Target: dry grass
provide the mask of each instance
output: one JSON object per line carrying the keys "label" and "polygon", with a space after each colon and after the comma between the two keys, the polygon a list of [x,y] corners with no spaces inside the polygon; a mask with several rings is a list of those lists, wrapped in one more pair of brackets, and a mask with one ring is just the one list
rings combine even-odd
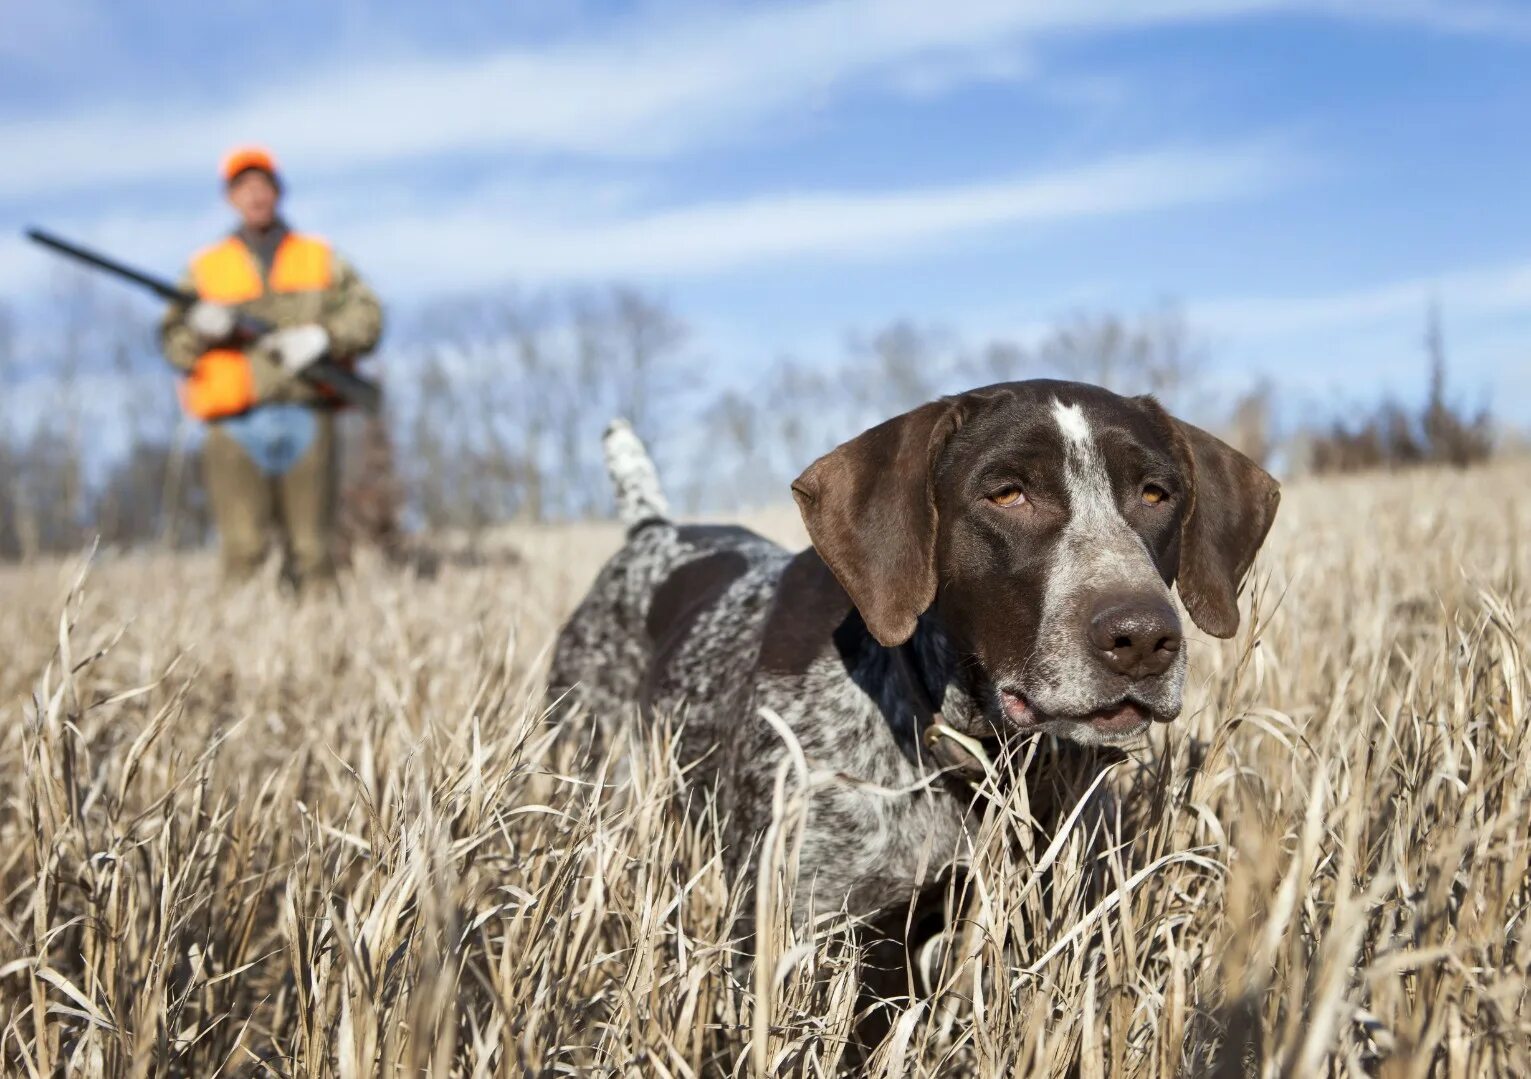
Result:
{"label": "dry grass", "polygon": [[[752,977],[726,944],[735,890],[721,874],[711,834],[673,809],[674,769],[662,733],[597,738],[587,716],[543,716],[536,676],[553,629],[616,535],[597,529],[513,535],[523,563],[447,568],[433,581],[360,565],[339,603],[289,603],[260,587],[217,599],[208,558],[99,558],[82,581],[78,564],[0,570],[0,756],[7,785],[0,820],[0,1059],[9,1073],[294,1075],[608,1073],[654,1076],[844,1068],[859,966],[845,935],[803,941],[768,933],[766,960]],[[1488,472],[1342,480],[1290,490],[1252,598],[1259,614],[1234,643],[1197,643],[1187,716],[1106,778],[1118,796],[1056,837],[1035,833],[1021,792],[993,811],[973,851],[978,869],[944,991],[903,1009],[865,1070],[882,1074],[1530,1074],[1531,765],[1525,662],[1531,467],[1510,464]],[[773,849],[791,853],[796,786],[785,776]],[[781,925],[766,888],[762,924]]]}

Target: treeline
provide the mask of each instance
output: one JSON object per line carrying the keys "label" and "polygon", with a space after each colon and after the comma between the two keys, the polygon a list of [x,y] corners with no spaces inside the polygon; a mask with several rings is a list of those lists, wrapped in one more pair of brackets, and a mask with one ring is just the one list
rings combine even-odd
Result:
{"label": "treeline", "polygon": [[12,311],[0,304],[0,470],[0,559],[27,558],[42,552],[79,549],[99,534],[109,542],[199,544],[210,530],[208,506],[161,361],[157,361],[142,310],[106,295],[89,278],[63,277],[36,322],[46,333],[26,340]]}
{"label": "treeline", "polygon": [[1494,449],[1492,419],[1486,405],[1473,412],[1449,397],[1447,386],[1447,359],[1438,306],[1430,306],[1424,343],[1429,367],[1428,393],[1423,407],[1413,410],[1392,399],[1385,400],[1352,422],[1338,419],[1311,437],[1308,453],[1311,470],[1320,473],[1346,472],[1389,467],[1393,468],[1424,464],[1443,464],[1462,468],[1487,459]]}
{"label": "treeline", "polygon": [[[1080,314],[1028,343],[1005,339],[974,343],[905,320],[847,339],[836,356],[786,356],[741,379],[729,358],[698,352],[683,321],[661,298],[633,287],[615,286],[447,299],[392,321],[385,351],[374,361],[389,393],[383,422],[348,419],[342,520],[350,538],[392,544],[402,533],[445,529],[469,535],[500,522],[580,518],[606,513],[610,500],[599,454],[599,434],[610,416],[628,416],[653,447],[673,497],[686,511],[729,510],[784,501],[789,481],[812,458],[858,430],[934,396],[994,381],[1041,376],[1079,379],[1128,393],[1153,392],[1173,410],[1196,417],[1263,462],[1287,446],[1286,471],[1389,466],[1431,461],[1470,464],[1491,449],[1487,415],[1466,418],[1446,400],[1444,347],[1432,336],[1432,392],[1422,417],[1386,405],[1361,425],[1280,432],[1274,390],[1262,383],[1232,402],[1206,395],[1204,346],[1173,305],[1134,315]],[[23,342],[15,321],[0,308],[0,387],[6,387],[5,424],[0,437],[0,558],[15,559],[89,544],[195,546],[207,542],[212,525],[198,457],[198,431],[178,414],[172,385],[141,307],[107,294],[94,280],[68,277],[52,298],[45,337]]]}

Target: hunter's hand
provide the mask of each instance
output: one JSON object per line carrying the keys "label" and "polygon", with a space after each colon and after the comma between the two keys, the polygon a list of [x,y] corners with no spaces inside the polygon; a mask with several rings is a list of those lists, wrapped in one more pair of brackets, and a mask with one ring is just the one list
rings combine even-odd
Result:
{"label": "hunter's hand", "polygon": [[275,331],[262,338],[261,344],[268,349],[285,372],[296,375],[325,356],[329,350],[330,340],[328,332],[319,324],[304,324]]}
{"label": "hunter's hand", "polygon": [[185,317],[185,323],[189,329],[206,343],[215,343],[224,341],[231,337],[237,325],[237,314],[230,306],[204,301],[198,301],[189,308]]}

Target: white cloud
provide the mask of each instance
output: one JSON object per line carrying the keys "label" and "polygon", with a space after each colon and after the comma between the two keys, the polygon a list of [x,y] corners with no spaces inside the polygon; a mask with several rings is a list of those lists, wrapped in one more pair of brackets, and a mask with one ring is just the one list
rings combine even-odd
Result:
{"label": "white cloud", "polygon": [[279,74],[267,81],[281,85],[242,100],[105,106],[74,114],[23,117],[0,122],[0,146],[27,147],[0,171],[0,199],[197,175],[232,141],[257,138],[277,146],[294,170],[315,174],[452,154],[522,152],[625,158],[665,155],[739,136],[770,115],[810,102],[849,80],[870,76],[923,86],[1018,75],[1024,70],[1014,51],[1041,34],[1101,32],[1161,23],[1222,19],[1280,11],[1354,18],[1402,20],[1457,31],[1505,33],[1528,21],[1500,10],[1439,0],[1349,0],[1117,0],[881,0],[875,6],[815,0],[676,14],[627,26],[623,32],[531,49],[515,48],[474,57],[379,59],[310,76]]}
{"label": "white cloud", "polygon": [[[693,277],[767,262],[886,255],[992,229],[1047,225],[1109,215],[1125,215],[1249,196],[1288,180],[1297,166],[1287,153],[1268,143],[1251,143],[1222,149],[1173,149],[1116,157],[1079,168],[957,185],[881,191],[822,191],[775,194],[644,211],[633,209],[624,191],[576,187],[561,200],[535,184],[520,198],[514,185],[474,192],[455,204],[414,200],[397,190],[375,190],[365,199],[324,197],[324,212],[312,216],[370,276],[402,293],[467,289],[510,281]],[[57,231],[150,267],[179,267],[191,248],[227,227],[222,215],[211,209],[207,213],[57,222]],[[0,290],[29,291],[50,257],[17,240],[0,237]],[[300,203],[293,217],[299,224],[311,218]]]}
{"label": "white cloud", "polygon": [[1327,5],[1320,5],[1319,9],[1338,15],[1351,15],[1418,25],[1445,33],[1502,36],[1524,39],[1531,36],[1531,15],[1523,7],[1505,3],[1484,3],[1471,0],[1333,0]]}
{"label": "white cloud", "polygon": [[609,218],[558,223],[481,215],[472,209],[374,221],[359,218],[346,232],[349,244],[389,274],[439,285],[470,272],[480,280],[692,276],[774,260],[881,255],[988,229],[1132,213],[1246,196],[1282,181],[1292,172],[1289,160],[1265,145],[1229,149],[1167,151],[1114,158],[1084,168],[977,183],[896,191],[778,194]]}
{"label": "white cloud", "polygon": [[1274,337],[1406,321],[1412,326],[1422,324],[1427,304],[1438,299],[1448,317],[1472,318],[1531,312],[1531,261],[1487,267],[1462,269],[1437,275],[1315,296],[1231,298],[1192,304],[1188,312],[1197,325],[1217,333],[1245,337]]}
{"label": "white cloud", "polygon": [[1414,401],[1426,386],[1425,320],[1429,303],[1439,301],[1449,362],[1449,390],[1476,404],[1484,393],[1492,391],[1492,407],[1499,418],[1522,424],[1531,422],[1531,399],[1524,391],[1531,382],[1531,363],[1525,359],[1527,331],[1531,326],[1531,260],[1469,268],[1320,295],[1229,299],[1187,305],[1191,325],[1212,335],[1213,353],[1231,386],[1263,372],[1285,396],[1325,413],[1342,410],[1349,401],[1371,402],[1383,393]]}

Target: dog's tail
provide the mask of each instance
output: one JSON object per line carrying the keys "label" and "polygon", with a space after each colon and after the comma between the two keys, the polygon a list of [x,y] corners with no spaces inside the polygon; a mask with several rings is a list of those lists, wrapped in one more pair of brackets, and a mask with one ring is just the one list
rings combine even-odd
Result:
{"label": "dog's tail", "polygon": [[669,519],[669,507],[660,485],[656,468],[645,446],[625,419],[615,419],[608,425],[603,438],[603,449],[606,466],[613,485],[620,518],[629,528],[646,521]]}

